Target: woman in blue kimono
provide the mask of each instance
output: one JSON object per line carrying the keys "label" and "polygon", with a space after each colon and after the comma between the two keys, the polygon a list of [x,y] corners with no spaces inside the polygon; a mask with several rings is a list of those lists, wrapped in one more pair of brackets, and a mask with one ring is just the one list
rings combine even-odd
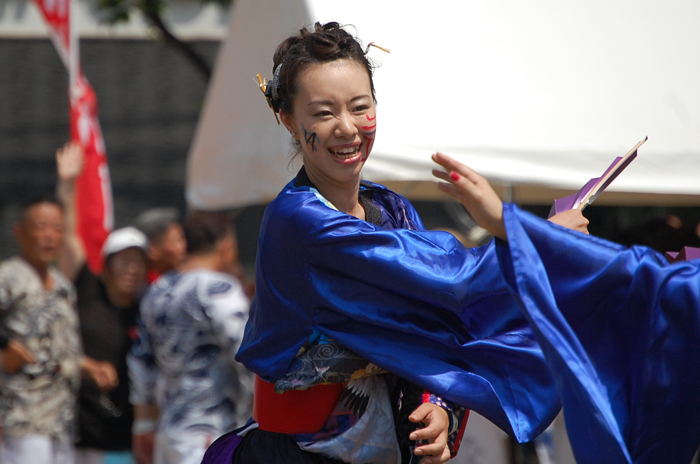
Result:
{"label": "woman in blue kimono", "polygon": [[[261,84],[270,105],[289,132],[304,167],[267,208],[261,227],[256,268],[256,295],[237,359],[257,375],[254,423],[221,439],[210,448],[204,463],[312,462],[317,463],[401,463],[424,458],[424,463],[445,462],[456,452],[469,408],[475,410],[522,441],[531,439],[547,427],[559,410],[559,399],[542,353],[499,271],[494,245],[467,250],[449,233],[426,231],[410,202],[383,186],[361,181],[361,169],[371,152],[377,129],[372,67],[359,43],[336,23],[318,24],[311,30],[304,29],[281,43],[273,56],[273,80]],[[585,219],[579,216],[576,224],[585,230]]]}
{"label": "woman in blue kimono", "polygon": [[519,298],[555,377],[562,400],[569,438],[578,463],[615,464],[689,463],[700,442],[700,372],[697,365],[700,354],[700,264],[698,260],[669,264],[659,253],[644,247],[627,248],[604,240],[564,229],[523,212],[512,204],[502,204],[485,179],[468,168],[443,154],[437,154],[432,158],[446,170],[433,170],[434,175],[447,182],[439,184],[440,188],[464,204],[478,224],[496,236],[499,262],[509,286]]}

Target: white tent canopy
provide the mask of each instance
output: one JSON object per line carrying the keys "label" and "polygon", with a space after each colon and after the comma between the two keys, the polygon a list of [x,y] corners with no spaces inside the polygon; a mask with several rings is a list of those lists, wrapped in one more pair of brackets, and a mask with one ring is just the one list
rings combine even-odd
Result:
{"label": "white tent canopy", "polygon": [[616,156],[621,156],[646,135],[650,137],[631,166],[615,182],[610,190],[700,196],[700,3],[696,0],[671,0],[664,2],[640,2],[633,0],[593,0],[586,2],[564,2],[553,0],[437,0],[427,1],[365,0],[236,0],[231,16],[230,35],[222,47],[189,157],[186,197],[191,206],[204,209],[230,208],[269,201],[296,172],[288,166],[289,136],[276,121],[252,78],[258,73],[271,78],[272,52],[281,40],[304,25],[330,21],[353,25],[359,38],[391,49],[391,55],[371,48],[370,56],[382,65],[375,70],[379,125],[374,149],[364,169],[364,177],[378,182],[431,180],[431,153],[439,150],[458,158],[489,178],[512,186],[529,185],[578,190],[590,177],[599,176]]}

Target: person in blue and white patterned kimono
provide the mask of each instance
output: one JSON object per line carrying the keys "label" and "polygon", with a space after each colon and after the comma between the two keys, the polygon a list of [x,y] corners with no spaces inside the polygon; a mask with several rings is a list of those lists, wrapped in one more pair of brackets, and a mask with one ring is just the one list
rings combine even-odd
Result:
{"label": "person in blue and white patterned kimono", "polygon": [[252,412],[252,375],[233,358],[242,339],[244,326],[248,318],[249,302],[239,282],[227,272],[237,260],[237,247],[230,219],[224,214],[197,212],[190,216],[184,224],[188,256],[185,262],[175,270],[165,273],[150,287],[141,303],[141,322],[137,328],[138,338],[128,358],[131,383],[131,402],[135,405],[134,440],[134,456],[140,463],[173,464],[198,464],[209,444],[220,435],[244,423]]}

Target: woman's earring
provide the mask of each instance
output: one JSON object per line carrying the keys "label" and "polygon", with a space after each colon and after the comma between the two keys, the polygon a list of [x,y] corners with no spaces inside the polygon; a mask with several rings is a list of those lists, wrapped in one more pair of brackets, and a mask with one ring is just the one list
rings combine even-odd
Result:
{"label": "woman's earring", "polygon": [[296,136],[296,132],[292,131],[290,131],[291,136],[294,137]]}

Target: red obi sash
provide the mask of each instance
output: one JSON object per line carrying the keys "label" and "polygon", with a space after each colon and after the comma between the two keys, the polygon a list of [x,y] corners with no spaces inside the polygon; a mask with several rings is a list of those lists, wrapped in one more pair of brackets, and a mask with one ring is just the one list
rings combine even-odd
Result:
{"label": "red obi sash", "polygon": [[259,429],[271,432],[291,434],[302,434],[317,433],[323,426],[339,401],[345,384],[318,385],[305,390],[293,390],[280,394],[274,393],[274,383],[269,383],[261,379],[256,374],[255,379],[254,406],[253,418],[259,425]]}

